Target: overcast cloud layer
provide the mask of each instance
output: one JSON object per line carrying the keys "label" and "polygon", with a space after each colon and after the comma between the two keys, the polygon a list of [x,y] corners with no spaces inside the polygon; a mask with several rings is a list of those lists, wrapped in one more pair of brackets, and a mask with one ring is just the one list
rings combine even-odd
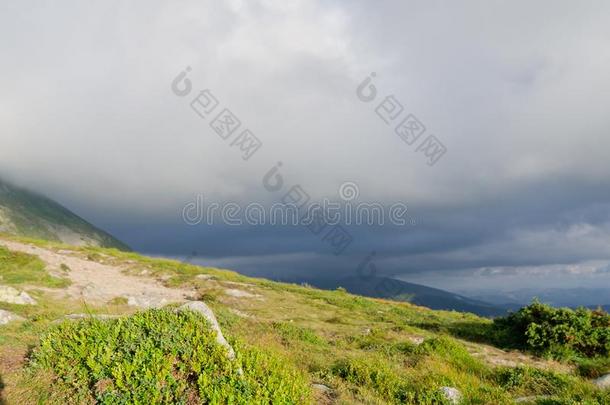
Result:
{"label": "overcast cloud layer", "polygon": [[[557,275],[553,282],[565,285],[610,283],[610,113],[610,3],[602,1],[476,2],[283,0],[211,1],[183,2],[3,2],[0,6],[0,176],[47,194],[142,251],[179,257],[195,250],[200,260],[250,273],[289,277],[298,273],[350,273],[374,249],[379,271],[449,288],[459,279],[527,280],[527,274]],[[339,186],[348,180],[359,185],[359,201],[407,204],[414,226],[352,227],[354,242],[344,254],[335,257],[320,239],[300,228],[205,226],[190,227],[182,223],[181,208],[201,194],[214,201],[259,202],[269,204],[279,198],[262,187],[262,178],[279,160],[287,183],[302,185],[314,199],[336,198]],[[260,152],[246,162],[188,107],[191,97],[179,98],[169,89],[172,81],[188,65],[194,90],[208,89],[264,142]],[[373,71],[379,96],[393,95],[447,146],[448,152],[433,168],[374,113],[374,106],[356,98],[356,87]]]}

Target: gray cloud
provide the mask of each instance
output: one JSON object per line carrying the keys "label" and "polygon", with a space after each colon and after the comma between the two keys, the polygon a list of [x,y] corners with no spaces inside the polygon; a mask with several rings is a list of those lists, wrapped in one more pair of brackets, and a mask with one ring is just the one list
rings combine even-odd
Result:
{"label": "gray cloud", "polygon": [[[605,18],[610,7],[606,2],[467,2],[459,4],[387,1],[233,1],[221,2],[108,2],[47,4],[39,1],[0,5],[0,45],[4,57],[0,69],[0,174],[14,181],[42,191],[145,251],[177,255],[197,249],[203,257],[234,264],[248,272],[350,271],[371,249],[379,252],[379,264],[389,275],[506,266],[541,266],[609,259],[610,203],[609,115],[610,89],[610,29]],[[263,175],[278,161],[283,161],[282,173],[290,184],[301,184],[314,198],[333,197],[344,180],[358,183],[363,201],[404,201],[419,224],[413,228],[357,228],[352,249],[340,258],[333,257],[317,239],[299,229],[237,229],[220,227],[189,229],[180,223],[179,211],[200,192],[218,200],[270,202],[277,198],[260,186]],[[264,142],[263,150],[246,163],[168,87],[175,76],[188,65],[192,67],[191,79],[196,89],[208,88]],[[447,154],[434,168],[397,137],[354,92],[358,84],[373,71],[380,96],[393,94],[449,148]]]}

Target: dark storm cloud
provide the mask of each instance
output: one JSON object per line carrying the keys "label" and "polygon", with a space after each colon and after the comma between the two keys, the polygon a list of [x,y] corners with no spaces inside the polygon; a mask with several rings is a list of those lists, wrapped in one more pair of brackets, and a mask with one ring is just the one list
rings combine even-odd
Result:
{"label": "dark storm cloud", "polygon": [[[14,181],[42,191],[145,252],[181,256],[196,250],[202,258],[253,273],[351,272],[370,251],[376,251],[380,271],[389,274],[427,274],[433,272],[475,273],[480,268],[567,265],[592,260],[610,260],[610,169],[607,107],[610,103],[610,30],[605,17],[610,9],[606,2],[464,2],[457,4],[410,1],[187,1],[178,5],[161,2],[68,2],[51,7],[35,1],[0,5],[0,46],[2,50],[0,110],[0,174]],[[300,184],[316,199],[336,197],[339,185],[349,180],[359,185],[361,201],[404,202],[417,222],[413,227],[350,227],[355,242],[337,258],[318,239],[302,229],[275,227],[190,227],[181,222],[181,209],[201,193],[216,201],[273,203],[280,197],[265,190],[260,180],[279,160],[288,185]],[[265,143],[263,149],[245,163],[187,104],[170,91],[170,83],[187,65],[192,67],[190,78],[196,91],[207,88]],[[448,152],[434,168],[398,138],[355,93],[357,85],[373,71],[380,98],[392,94],[448,147]]]}

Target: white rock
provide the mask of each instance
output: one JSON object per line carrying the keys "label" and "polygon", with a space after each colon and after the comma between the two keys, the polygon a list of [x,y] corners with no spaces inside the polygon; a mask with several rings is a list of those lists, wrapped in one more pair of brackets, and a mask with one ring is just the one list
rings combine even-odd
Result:
{"label": "white rock", "polygon": [[440,390],[448,401],[449,401],[453,404],[459,404],[460,401],[462,396],[461,392],[457,389],[452,387],[441,387]]}
{"label": "white rock", "polygon": [[5,310],[0,310],[0,325],[5,325],[13,321],[20,321],[25,319],[15,314]]}
{"label": "white rock", "polygon": [[610,374],[608,374],[603,376],[598,378],[599,379],[594,380],[594,384],[598,387],[603,389],[610,388]]}
{"label": "white rock", "polygon": [[323,384],[315,383],[316,384],[312,384],[312,388],[323,393],[328,394],[332,393],[333,391],[331,388]]}
{"label": "white rock", "polygon": [[209,280],[214,279],[214,276],[206,274],[200,274],[194,277],[197,279],[204,280]]}
{"label": "white rock", "polygon": [[35,305],[36,301],[30,296],[25,292],[21,291],[21,292],[12,287],[8,286],[0,286],[0,301],[13,304],[26,305]]}

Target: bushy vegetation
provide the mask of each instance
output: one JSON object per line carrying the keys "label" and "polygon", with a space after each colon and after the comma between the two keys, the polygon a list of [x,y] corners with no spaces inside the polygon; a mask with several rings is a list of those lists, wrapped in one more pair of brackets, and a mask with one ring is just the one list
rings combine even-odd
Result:
{"label": "bushy vegetation", "polygon": [[51,329],[41,340],[40,345],[33,353],[31,370],[34,374],[51,370],[59,381],[73,391],[73,400],[82,403],[93,402],[105,404],[129,403],[134,404],[194,404],[198,403],[257,404],[279,403],[284,404],[301,404],[309,402],[309,388],[306,379],[284,359],[267,351],[239,345],[235,345],[236,359],[230,359],[225,348],[216,343],[215,334],[203,317],[190,311],[180,312],[165,309],[145,311],[129,317],[105,321],[90,319],[77,322],[67,321]]}
{"label": "bushy vegetation", "polygon": [[495,319],[493,325],[494,339],[501,345],[528,350],[538,354],[563,359],[579,356],[590,357],[607,357],[610,353],[610,315],[604,311],[581,308],[574,310],[566,308],[557,308],[535,301],[506,317]]}

